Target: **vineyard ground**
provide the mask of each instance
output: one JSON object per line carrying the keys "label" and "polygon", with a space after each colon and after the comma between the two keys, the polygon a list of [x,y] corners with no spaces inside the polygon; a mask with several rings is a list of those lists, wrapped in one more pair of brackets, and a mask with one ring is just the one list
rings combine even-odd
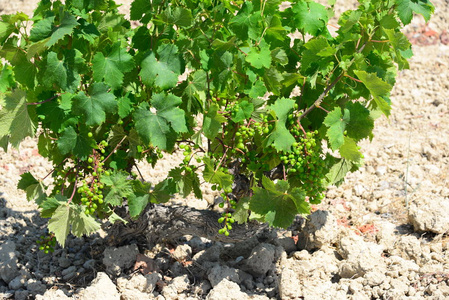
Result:
{"label": "vineyard ground", "polygon": [[[364,141],[365,166],[355,173],[349,175],[342,186],[330,189],[324,202],[314,208],[315,212],[295,230],[275,231],[264,240],[251,239],[241,244],[222,244],[195,237],[186,237],[175,244],[163,244],[150,249],[138,242],[118,248],[108,247],[104,241],[102,232],[90,237],[76,239],[70,237],[65,249],[58,249],[51,255],[45,255],[37,250],[36,240],[44,231],[45,220],[40,218],[36,206],[27,202],[23,193],[15,188],[21,173],[29,171],[41,179],[51,170],[48,162],[37,154],[36,141],[32,139],[24,141],[18,151],[13,149],[6,154],[0,149],[0,299],[205,299],[380,299],[449,299],[449,109],[449,4],[447,0],[434,0],[435,15],[427,26],[419,19],[405,29],[412,40],[415,55],[411,61],[411,69],[401,72],[393,93],[393,112],[389,119],[378,119],[373,141]],[[153,170],[141,164],[141,170],[145,179],[156,182],[163,178],[168,168],[182,158],[175,154]],[[33,0],[11,1],[0,0],[0,15],[20,10],[30,14],[38,1]],[[213,205],[216,194],[210,192],[203,201],[192,199],[175,199],[172,203],[204,208]],[[336,1],[346,9],[352,7],[353,1]],[[130,6],[125,3],[123,11]]]}

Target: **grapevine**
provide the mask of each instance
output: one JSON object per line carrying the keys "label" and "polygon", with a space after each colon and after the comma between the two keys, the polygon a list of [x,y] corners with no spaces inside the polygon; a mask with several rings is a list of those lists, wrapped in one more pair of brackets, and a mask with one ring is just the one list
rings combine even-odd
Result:
{"label": "grapevine", "polygon": [[[358,169],[364,162],[358,145],[361,140],[373,138],[374,120],[383,114],[388,117],[391,107],[390,93],[398,70],[409,68],[408,60],[412,55],[411,45],[401,30],[418,12],[428,21],[435,7],[428,0],[359,0],[358,9],[345,11],[336,23],[328,19],[334,14],[335,0],[329,0],[326,6],[309,0],[279,1],[224,1],[202,0],[158,1],[134,0],[128,17],[121,15],[113,0],[83,1],[73,0],[59,1],[41,0],[32,18],[22,13],[0,16],[0,145],[6,152],[9,146],[17,147],[25,137],[38,137],[38,152],[53,163],[51,186],[44,184],[44,178],[36,178],[29,172],[23,174],[18,185],[40,207],[42,217],[48,218],[49,237],[42,237],[40,249],[48,252],[55,248],[55,240],[63,247],[69,233],[79,236],[96,232],[103,220],[126,222],[116,212],[116,208],[126,205],[131,218],[138,218],[144,210],[154,204],[166,203],[174,195],[202,197],[204,186],[200,183],[207,182],[222,196],[219,234],[231,236],[233,226],[250,221],[264,222],[277,227],[289,227],[297,214],[309,215],[311,205],[323,201],[328,185],[340,185],[347,173]],[[145,181],[138,173],[137,162],[144,161],[155,167],[164,154],[181,151],[184,157],[180,165],[169,171],[167,178],[155,184]]]}

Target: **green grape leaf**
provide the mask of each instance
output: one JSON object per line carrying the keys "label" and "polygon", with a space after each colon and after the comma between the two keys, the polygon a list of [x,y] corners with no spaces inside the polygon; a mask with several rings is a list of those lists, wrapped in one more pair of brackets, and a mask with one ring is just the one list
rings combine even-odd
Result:
{"label": "green grape leaf", "polygon": [[233,183],[233,176],[230,174],[219,170],[215,170],[211,159],[207,157],[203,157],[203,161],[205,164],[205,168],[203,172],[203,178],[208,182],[214,184],[218,184],[221,188],[225,189],[227,188],[231,188]]}
{"label": "green grape leaf", "polygon": [[271,180],[264,176],[262,179],[262,183],[263,187],[253,187],[254,194],[250,200],[249,206],[250,210],[261,215],[265,215],[265,219],[270,226],[286,228],[291,225],[297,213],[308,213],[308,206],[305,200],[305,193],[301,192],[298,188],[293,189],[293,194],[289,190],[290,187],[287,181],[279,180],[275,185]]}
{"label": "green grape leaf", "polygon": [[152,108],[149,107],[148,103],[142,103],[133,114],[134,120],[135,118],[136,129],[139,135],[146,144],[151,144],[162,149],[172,148],[173,140],[176,136],[173,131],[176,133],[187,132],[188,130],[186,126],[185,112],[177,106],[182,103],[182,99],[172,94],[167,95],[162,93],[153,95],[151,100]]}
{"label": "green grape leaf", "polygon": [[104,191],[105,196],[104,201],[114,206],[118,206],[122,204],[124,198],[134,194],[132,186],[131,181],[127,179],[128,175],[125,171],[118,171],[120,172],[115,172],[108,176],[107,175],[103,175],[100,180],[105,186],[105,193]]}
{"label": "green grape leaf", "polygon": [[236,123],[238,123],[250,118],[254,110],[254,106],[253,103],[249,103],[248,101],[244,100],[236,105],[239,109],[232,118],[232,121]]}
{"label": "green grape leaf", "polygon": [[265,84],[265,85],[269,92],[271,92],[275,95],[279,96],[282,84],[284,77],[276,68],[272,67],[270,69],[266,70],[264,75],[263,77]]}
{"label": "green grape leaf", "polygon": [[77,29],[75,29],[75,35],[87,41],[91,44],[95,44],[95,40],[101,35],[97,28],[94,24],[88,23],[86,20],[82,19],[77,20],[79,21],[81,26]]}
{"label": "green grape leaf", "polygon": [[262,97],[266,94],[267,90],[267,89],[263,81],[256,81],[251,87],[251,89],[249,89],[245,90],[245,94],[246,92],[250,98],[257,98]]}
{"label": "green grape leaf", "polygon": [[99,230],[100,228],[100,223],[96,221],[92,215],[87,215],[82,207],[78,205],[74,205],[70,204],[71,213],[70,217],[71,223],[71,232],[74,236],[79,237],[83,236],[84,234],[88,235]]}
{"label": "green grape leaf", "polygon": [[118,99],[117,98],[118,113],[119,117],[123,119],[124,118],[128,116],[132,111],[133,110],[132,103],[128,95],[126,95],[122,97]]}
{"label": "green grape leaf", "polygon": [[288,64],[288,57],[285,51],[281,48],[276,48],[271,51],[272,60],[275,62],[277,62],[282,65],[284,65]]}
{"label": "green grape leaf", "polygon": [[133,194],[127,197],[128,203],[129,213],[132,218],[137,218],[141,213],[150,201],[150,195],[149,193],[145,195],[139,195]]}
{"label": "green grape leaf", "polygon": [[117,222],[123,222],[125,225],[129,222],[127,221],[115,213],[115,212],[111,210],[106,213],[109,214],[108,220],[111,224],[115,224]]}
{"label": "green grape leaf", "polygon": [[97,30],[101,33],[105,33],[109,31],[107,30],[118,28],[120,28],[126,20],[124,19],[122,15],[118,14],[115,14],[111,12],[111,13],[104,14],[100,20],[97,25]]}
{"label": "green grape leaf", "polygon": [[53,52],[49,52],[47,56],[47,63],[45,72],[43,80],[47,87],[52,87],[54,83],[57,85],[64,91],[74,92],[80,84],[80,76],[76,70],[67,65],[67,63],[63,60],[58,59],[57,53]]}
{"label": "green grape leaf", "polygon": [[127,197],[128,202],[128,206],[130,215],[134,218],[138,217],[150,201],[151,183],[142,182],[139,180],[133,180],[132,182],[134,193]]}
{"label": "green grape leaf", "polygon": [[15,55],[11,63],[13,65],[14,77],[16,81],[22,84],[31,89],[34,89],[35,86],[36,68],[27,58],[26,54],[19,52],[14,54]]}
{"label": "green grape leaf", "polygon": [[253,10],[253,3],[250,1],[244,1],[242,7],[234,17],[229,21],[229,25],[232,30],[236,36],[242,40],[246,40],[249,36],[253,38],[257,35],[253,32],[250,33],[251,22],[251,18]]}
{"label": "green grape leaf", "polygon": [[333,111],[329,112],[325,119],[324,118],[323,124],[327,126],[328,128],[326,135],[328,137],[330,144],[332,150],[336,150],[340,148],[344,143],[344,132],[346,127],[350,120],[350,110],[345,109],[343,114],[340,107],[335,107]]}
{"label": "green grape leaf", "polygon": [[122,48],[120,42],[116,42],[113,46],[110,52],[105,57],[102,52],[97,52],[93,58],[92,63],[93,77],[95,81],[99,82],[104,79],[104,82],[113,88],[117,88],[121,86],[123,82],[124,73],[131,71],[134,67],[133,57],[127,53],[126,49]]}
{"label": "green grape leaf", "polygon": [[54,233],[57,241],[63,247],[65,246],[65,242],[68,235],[70,231],[70,226],[72,219],[70,206],[65,203],[61,203],[55,210],[51,218],[48,223],[48,227],[49,231]]}
{"label": "green grape leaf", "polygon": [[6,95],[4,105],[0,111],[0,139],[9,136],[9,143],[11,143],[13,147],[17,148],[23,139],[28,136],[34,136],[35,132],[35,125],[29,114],[26,99],[26,92],[22,90],[15,90],[15,91]]}
{"label": "green grape leaf", "polygon": [[111,113],[115,111],[117,107],[117,103],[114,94],[108,92],[109,88],[106,84],[102,83],[93,83],[89,89],[87,96],[83,91],[79,92],[73,99],[73,108],[74,112],[81,116],[84,116],[86,121],[86,125],[91,126],[100,125],[105,121],[106,117],[106,113]]}
{"label": "green grape leaf", "polygon": [[368,137],[372,138],[372,131],[374,128],[374,120],[370,115],[370,111],[364,106],[358,102],[347,102],[346,107],[349,111],[351,117],[346,127],[347,133],[348,131],[348,136],[353,138],[357,141]]}
{"label": "green grape leaf", "polygon": [[66,36],[72,34],[75,27],[79,25],[79,24],[76,19],[76,17],[67,12],[65,12],[63,17],[59,25],[53,27],[52,29],[52,33],[50,39],[45,46],[49,47],[53,46],[55,44],[60,40]]}
{"label": "green grape leaf", "polygon": [[362,155],[359,150],[357,144],[352,138],[345,136],[344,139],[344,143],[339,150],[341,157],[342,157],[348,160],[357,162],[361,159]]}
{"label": "green grape leaf", "polygon": [[260,45],[260,50],[255,47],[251,47],[250,51],[247,55],[245,60],[251,64],[254,67],[258,69],[265,68],[270,68],[272,58],[271,57],[271,52],[269,48],[269,46],[264,43]]}
{"label": "green grape leaf", "polygon": [[57,146],[61,154],[63,155],[67,154],[71,152],[77,157],[82,160],[84,160],[90,155],[92,150],[95,145],[94,139],[87,137],[87,132],[83,132],[82,134],[77,133],[73,127],[66,127],[63,132],[59,139],[57,141]]}
{"label": "green grape leaf", "polygon": [[268,137],[266,146],[273,144],[278,151],[282,151],[287,152],[291,151],[291,147],[295,140],[293,136],[286,127],[286,123],[288,115],[293,109],[295,101],[291,99],[282,98],[277,100],[274,104],[268,108],[274,112],[277,119],[275,123],[275,127],[272,132]]}
{"label": "green grape leaf", "polygon": [[243,224],[247,222],[250,215],[249,210],[249,197],[245,197],[238,200],[234,213],[232,215],[235,220],[238,224]]}
{"label": "green grape leaf", "polygon": [[327,180],[329,185],[340,185],[343,181],[346,175],[351,169],[353,164],[349,161],[343,158],[338,161],[338,162],[334,164],[326,175]]}
{"label": "green grape leaf", "polygon": [[265,18],[266,24],[267,22],[266,33],[267,39],[271,39],[270,38],[282,41],[287,37],[287,31],[282,25],[282,23],[278,16],[274,15],[270,15],[272,16],[268,16]]}
{"label": "green grape leaf", "polygon": [[192,74],[190,74],[185,86],[182,86],[183,90],[183,97],[186,97],[188,101],[187,106],[187,110],[190,111],[192,106],[195,101],[199,101],[199,93],[206,90],[207,84],[207,75],[205,71],[201,70],[197,70]]}
{"label": "green grape leaf", "polygon": [[389,94],[392,88],[392,86],[378,77],[375,73],[367,73],[366,71],[356,70],[354,72],[370,92],[373,96],[374,101],[383,113],[387,116],[389,116],[391,107],[389,103],[384,99],[389,96]]}
{"label": "green grape leaf", "polygon": [[176,183],[173,179],[174,178],[167,178],[157,184],[156,185],[150,195],[152,204],[153,203],[165,203],[171,199],[175,193],[179,192],[178,191]]}
{"label": "green grape leaf", "polygon": [[325,29],[328,21],[328,14],[326,8],[322,5],[312,1],[310,2],[308,1],[301,0],[291,7],[295,15],[295,20],[297,28],[302,29],[307,33],[316,36]]}
{"label": "green grape leaf", "polygon": [[[12,70],[5,65],[1,71],[0,72],[0,93],[2,93],[6,92],[9,88],[14,86],[15,85],[13,77],[13,73]],[[0,101],[0,105],[4,105],[1,103]]]}
{"label": "green grape leaf", "polygon": [[55,18],[54,16],[50,16],[35,23],[32,28],[30,34],[30,40],[34,42],[38,42],[47,38],[51,35],[53,27],[53,23]]}
{"label": "green grape leaf", "polygon": [[41,217],[46,218],[51,218],[55,211],[59,206],[64,205],[67,203],[67,198],[59,194],[58,194],[53,197],[47,198],[39,204],[39,206],[41,210]]}
{"label": "green grape leaf", "polygon": [[136,0],[131,3],[130,14],[130,19],[133,20],[139,20],[144,16],[147,14],[151,15],[152,4],[151,1],[145,0]]}
{"label": "green grape leaf", "polygon": [[194,172],[184,172],[180,167],[172,169],[169,173],[168,176],[172,178],[176,184],[179,192],[182,197],[187,197],[193,192],[196,198],[201,199],[202,197],[202,193],[200,188],[200,181],[198,175]]}
{"label": "green grape leaf", "polygon": [[28,201],[34,201],[39,205],[44,200],[46,196],[45,192],[45,188],[42,183],[35,179],[33,175],[29,172],[28,172],[21,174],[21,178],[18,183],[17,188],[18,188],[25,191],[26,192],[26,196]]}
{"label": "green grape leaf", "polygon": [[222,115],[218,113],[219,109],[219,105],[213,104],[209,106],[209,110],[204,114],[203,129],[204,134],[208,139],[213,140],[215,139],[221,128],[221,124],[225,122],[226,122],[226,118]]}
{"label": "green grape leaf", "polygon": [[406,25],[410,23],[413,17],[413,13],[421,14],[425,18],[426,22],[428,22],[432,13],[434,12],[434,7],[429,0],[396,0],[397,9],[398,15],[403,24]]}
{"label": "green grape leaf", "polygon": [[179,7],[172,8],[170,7],[163,13],[162,18],[163,21],[170,24],[175,24],[176,26],[183,27],[188,27],[192,25],[193,19],[191,11],[185,8]]}
{"label": "green grape leaf", "polygon": [[162,89],[167,89],[177,86],[179,73],[178,73],[170,68],[169,62],[158,61],[152,51],[142,62],[141,67],[141,71],[139,74],[142,78],[142,82],[148,86],[152,86],[153,84]]}
{"label": "green grape leaf", "polygon": [[57,141],[58,148],[63,155],[67,154],[75,148],[78,136],[78,135],[73,127],[67,127],[64,131],[61,136]]}

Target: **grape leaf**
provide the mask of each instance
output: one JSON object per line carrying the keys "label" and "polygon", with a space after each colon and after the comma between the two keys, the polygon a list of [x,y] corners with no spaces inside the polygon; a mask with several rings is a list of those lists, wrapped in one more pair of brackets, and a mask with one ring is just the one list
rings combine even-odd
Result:
{"label": "grape leaf", "polygon": [[29,114],[26,99],[26,92],[22,90],[16,90],[13,92],[6,95],[4,105],[0,111],[0,139],[10,135],[9,141],[12,145],[12,146],[17,148],[23,139],[28,136],[34,136],[35,130],[35,125]]}
{"label": "grape leaf", "polygon": [[246,61],[248,62],[254,67],[258,69],[265,68],[270,68],[271,62],[271,52],[268,45],[264,43],[260,45],[260,50],[259,50],[255,47],[251,47],[250,51],[246,57]]}
{"label": "grape leaf", "polygon": [[270,15],[265,18],[265,20],[267,25],[266,30],[266,32],[267,40],[271,39],[270,38],[282,41],[287,37],[287,31],[282,25],[282,23],[278,16],[274,15]]}
{"label": "grape leaf", "polygon": [[272,67],[266,71],[263,77],[266,87],[267,88],[269,92],[271,92],[275,95],[280,95],[281,85],[282,87],[281,82],[282,82],[284,78],[282,74],[281,74],[276,68]]}
{"label": "grape leaf", "polygon": [[268,136],[266,146],[274,144],[275,148],[280,151],[289,152],[293,143],[295,142],[295,138],[293,136],[289,131],[286,126],[287,117],[294,107],[295,101],[291,99],[282,98],[277,100],[274,104],[269,107],[275,114],[276,119],[275,127],[271,134]]}
{"label": "grape leaf", "polygon": [[176,183],[172,178],[167,178],[157,184],[156,185],[150,195],[151,201],[153,203],[165,203],[170,200],[173,196],[174,194],[178,192],[177,188]]}
{"label": "grape leaf", "polygon": [[112,205],[117,206],[121,205],[123,201],[123,198],[127,197],[133,194],[133,190],[132,186],[131,181],[127,179],[128,175],[125,171],[118,171],[120,172],[115,172],[108,176],[103,174],[100,181],[105,185],[105,193],[104,191],[105,196],[104,201]]}
{"label": "grape leaf", "polygon": [[[162,93],[153,95],[151,102],[152,106],[151,110],[147,102],[143,103],[136,109],[133,115],[135,122],[136,129],[139,135],[146,144],[151,144],[162,149],[168,149],[176,136],[173,131],[176,133],[187,132],[188,130],[186,126],[185,112],[177,106],[182,103],[182,99],[172,94],[167,95]],[[155,112],[151,111],[155,109]]]}
{"label": "grape leaf", "polygon": [[199,92],[204,91],[206,88],[207,80],[207,76],[206,72],[202,70],[198,70],[192,74],[190,74],[187,81],[185,86],[182,86],[183,90],[183,97],[186,97],[188,101],[187,106],[187,110],[190,111],[192,106],[194,102],[199,100]]}
{"label": "grape leaf", "polygon": [[397,8],[398,15],[403,24],[406,25],[410,23],[413,17],[413,13],[421,14],[425,18],[426,22],[428,22],[432,13],[434,12],[434,7],[430,1],[426,0],[396,0]]}
{"label": "grape leaf", "polygon": [[129,195],[127,199],[128,201],[128,205],[129,213],[132,218],[137,218],[145,208],[150,201],[150,195],[149,193],[145,195],[139,195],[133,194]]}
{"label": "grape leaf", "polygon": [[[0,93],[4,93],[5,92],[11,87],[15,86],[14,80],[13,78],[13,74],[12,70],[5,65],[1,71],[0,72]],[[0,101],[0,105],[4,105],[1,103]]]}
{"label": "grape leaf", "polygon": [[329,185],[338,185],[342,183],[347,173],[351,170],[352,166],[351,162],[343,158],[333,165],[326,176]]}
{"label": "grape leaf", "polygon": [[180,167],[170,170],[168,176],[172,177],[177,186],[179,192],[182,197],[187,197],[193,192],[196,198],[201,199],[202,197],[202,193],[200,188],[200,181],[197,174],[194,172],[184,172]]}
{"label": "grape leaf", "polygon": [[[252,15],[253,9],[253,3],[250,1],[244,1],[242,7],[234,17],[230,20],[229,25],[232,30],[236,36],[242,40],[248,39],[249,33],[250,23],[250,19]],[[254,34],[250,34],[253,36],[254,38]]]}
{"label": "grape leaf", "polygon": [[225,189],[227,188],[231,188],[233,183],[233,176],[230,174],[222,172],[224,171],[217,170],[215,171],[212,160],[207,157],[203,157],[203,161],[205,164],[205,168],[203,172],[203,176],[206,181],[213,184],[218,184],[221,188]]}
{"label": "grape leaf", "polygon": [[71,211],[71,217],[70,215],[71,223],[71,233],[77,237],[80,237],[86,234],[88,235],[99,230],[100,228],[100,223],[98,223],[92,215],[87,215],[82,207],[78,205],[70,205]]}
{"label": "grape leaf", "polygon": [[72,33],[75,27],[79,25],[79,24],[76,19],[76,17],[67,12],[65,12],[63,17],[59,25],[53,27],[52,29],[52,33],[50,39],[46,44],[47,48],[52,46],[67,35],[73,34]]}
{"label": "grape leaf", "polygon": [[340,148],[344,143],[344,133],[346,126],[350,120],[350,114],[349,110],[345,109],[343,115],[340,107],[335,107],[333,111],[329,112],[325,119],[324,118],[323,124],[327,126],[328,128],[326,135],[328,137],[330,144],[332,150],[336,150]]}
{"label": "grape leaf", "polygon": [[232,118],[232,121],[236,123],[241,122],[251,117],[252,114],[254,110],[254,105],[245,100],[236,105],[239,109],[236,113]]}
{"label": "grape leaf", "polygon": [[272,226],[286,228],[291,225],[296,214],[301,213],[308,213],[309,209],[307,204],[305,201],[305,193],[301,192],[299,188],[295,188],[290,193],[288,181],[279,180],[275,185],[271,180],[264,176],[262,179],[262,183],[263,187],[253,187],[254,194],[250,201],[249,208],[256,213],[261,215],[265,215],[265,219],[271,227]]}
{"label": "grape leaf", "polygon": [[361,158],[362,155],[359,150],[357,144],[352,138],[345,136],[344,139],[344,143],[339,150],[341,156],[346,159],[352,161],[358,162]]}
{"label": "grape leaf", "polygon": [[134,193],[128,196],[127,201],[128,199],[129,214],[134,218],[140,215],[140,214],[144,209],[150,200],[151,183],[142,182],[139,180],[133,180],[132,182]]}
{"label": "grape leaf", "polygon": [[309,2],[310,1],[299,0],[296,4],[292,6],[292,10],[295,14],[295,19],[297,28],[304,29],[305,32],[315,36],[325,29],[325,27],[328,21],[328,16],[326,8],[322,5],[313,1]]}
{"label": "grape leaf", "polygon": [[61,154],[65,155],[74,149],[76,145],[78,135],[73,127],[67,127],[64,131],[61,136],[57,141],[57,144]]}
{"label": "grape leaf", "polygon": [[187,27],[191,25],[193,21],[193,19],[191,11],[185,8],[180,7],[176,7],[172,9],[170,6],[164,13],[162,16],[162,20],[170,24],[175,24],[176,26],[183,27]]}
{"label": "grape leaf", "polygon": [[71,92],[75,91],[80,83],[80,76],[76,69],[70,68],[64,60],[59,60],[56,52],[49,52],[47,56],[47,63],[45,72],[43,80],[46,86],[52,88],[53,84],[57,84],[63,91],[67,91]]}
{"label": "grape leaf", "polygon": [[207,138],[211,140],[215,139],[221,128],[221,124],[225,122],[226,118],[222,115],[218,113],[219,107],[219,106],[215,104],[211,104],[213,105],[210,105],[209,110],[204,114],[203,129],[204,134]]}
{"label": "grape leaf", "polygon": [[123,119],[124,118],[128,116],[131,112],[133,108],[132,106],[132,102],[127,94],[126,96],[122,97],[117,100],[118,109],[118,113],[119,117]]}
{"label": "grape leaf", "polygon": [[133,20],[139,20],[146,15],[151,15],[151,11],[152,7],[151,1],[145,0],[136,0],[131,3],[130,14],[130,19]]}
{"label": "grape leaf", "polygon": [[16,52],[14,57],[11,63],[13,65],[14,75],[15,80],[20,83],[31,89],[35,88],[36,67],[28,60],[26,54],[20,52]]}
{"label": "grape leaf", "polygon": [[392,86],[378,77],[375,73],[367,73],[366,71],[356,70],[354,72],[357,76],[363,83],[373,96],[375,102],[382,112],[387,116],[389,116],[391,107],[389,103],[386,101],[384,97],[388,97],[391,90]]}
{"label": "grape leaf", "polygon": [[108,92],[109,88],[105,83],[93,83],[89,89],[89,94],[87,95],[82,91],[77,94],[73,99],[73,108],[74,112],[81,116],[84,116],[86,121],[86,125],[91,126],[100,125],[105,121],[106,117],[106,113],[114,112],[117,107],[117,103],[114,94]]}
{"label": "grape leaf", "polygon": [[34,42],[37,42],[45,39],[51,35],[53,26],[52,27],[55,18],[54,16],[50,16],[48,17],[37,22],[36,22],[31,30],[30,35],[30,40]]}
{"label": "grape leaf", "polygon": [[72,219],[70,206],[64,203],[55,209],[55,210],[51,218],[48,223],[48,227],[49,231],[54,233],[57,240],[61,247],[64,247],[66,239],[70,231],[70,224]]}
{"label": "grape leaf", "polygon": [[374,127],[374,120],[370,115],[370,111],[359,102],[347,102],[346,107],[349,111],[351,117],[346,127],[347,132],[349,137],[351,137],[358,141],[364,138],[372,137],[372,131]]}
{"label": "grape leaf", "polygon": [[38,205],[45,199],[46,195],[44,189],[45,189],[42,183],[35,179],[33,175],[29,172],[27,172],[22,174],[17,186],[18,188],[23,190],[26,192],[26,196],[28,201],[35,201]]}
{"label": "grape leaf", "polygon": [[41,217],[46,218],[51,218],[57,208],[62,205],[66,204],[67,200],[67,198],[66,197],[59,194],[58,194],[53,197],[46,198],[44,201],[39,204],[39,208],[41,209]]}
{"label": "grape leaf", "polygon": [[123,82],[124,73],[131,71],[133,69],[134,65],[133,57],[127,53],[126,49],[122,48],[120,42],[116,42],[113,46],[110,52],[105,57],[102,52],[97,52],[93,58],[92,63],[93,77],[95,81],[99,82],[104,79],[104,82],[113,88],[117,88],[121,86]]}
{"label": "grape leaf", "polygon": [[158,87],[165,89],[171,88],[177,86],[178,78],[179,74],[172,70],[167,62],[158,61],[152,51],[142,62],[141,67],[141,71],[139,74],[142,78],[142,82],[147,85],[151,87],[154,83]]}

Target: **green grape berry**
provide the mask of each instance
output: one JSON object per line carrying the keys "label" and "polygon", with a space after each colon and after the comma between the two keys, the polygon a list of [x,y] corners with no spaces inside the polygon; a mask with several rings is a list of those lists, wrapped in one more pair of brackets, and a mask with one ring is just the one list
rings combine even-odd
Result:
{"label": "green grape berry", "polygon": [[93,136],[92,132],[90,132],[87,134],[89,138],[93,137]]}

